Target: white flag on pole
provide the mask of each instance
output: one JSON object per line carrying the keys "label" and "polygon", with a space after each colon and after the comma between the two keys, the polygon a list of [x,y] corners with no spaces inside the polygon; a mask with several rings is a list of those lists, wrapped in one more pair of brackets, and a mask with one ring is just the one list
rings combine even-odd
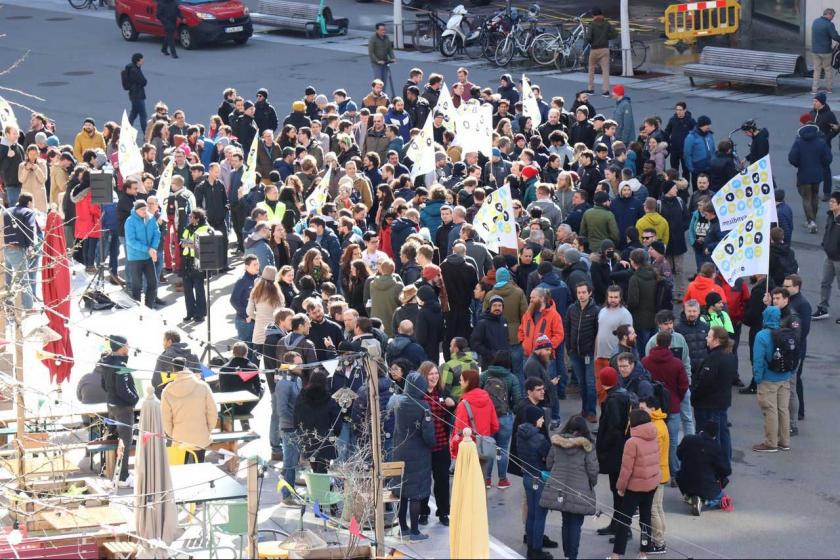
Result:
{"label": "white flag on pole", "polygon": [[738,278],[758,274],[769,274],[770,237],[769,233],[771,221],[767,207],[760,205],[724,237],[718,244],[712,254],[712,259],[727,283],[732,286]]}
{"label": "white flag on pole", "polygon": [[246,195],[256,184],[256,172],[257,152],[259,139],[258,135],[255,135],[245,161],[245,170],[242,179],[241,188]]}
{"label": "white flag on pole", "polygon": [[159,179],[156,195],[158,202],[162,208],[166,205],[166,200],[170,194],[171,188],[171,183],[174,170],[174,156],[171,157],[169,162],[164,169]]}
{"label": "white flag on pole", "polygon": [[326,172],[310,195],[305,199],[305,205],[307,212],[311,215],[318,214],[323,206],[326,202],[328,194],[331,175],[331,168],[328,168]]}
{"label": "white flag on pole", "polygon": [[0,97],[0,134],[4,134],[6,125],[12,125],[19,126],[11,106],[4,98]]}
{"label": "white flag on pole", "polygon": [[406,157],[411,160],[413,164],[410,175],[412,180],[417,177],[435,170],[435,158],[434,135],[433,130],[434,124],[432,118],[427,118],[423,128],[411,141],[406,152]]}
{"label": "white flag on pole", "polygon": [[737,175],[728,181],[712,198],[712,202],[719,221],[721,231],[727,231],[732,229],[742,222],[759,207],[765,206],[769,209],[768,219],[772,222],[777,222],[772,173],[769,155],[746,167]]}
{"label": "white flag on pole", "polygon": [[445,83],[443,83],[440,92],[437,103],[433,109],[432,113],[426,120],[433,120],[435,114],[439,112],[443,115],[443,126],[448,130],[454,133],[457,131],[457,119],[458,113],[455,107],[449,90]]}
{"label": "white flag on pole", "polygon": [[489,158],[492,154],[493,110],[491,104],[479,104],[471,102],[462,104],[458,119],[458,132],[455,139],[455,145],[461,146],[463,155],[469,152],[480,152]]}
{"label": "white flag on pole", "polygon": [[531,84],[523,72],[522,79],[522,90],[521,94],[522,98],[522,112],[523,116],[532,118],[533,129],[536,129],[541,123],[541,115],[535,93],[533,92]]}
{"label": "white flag on pole", "polygon": [[490,250],[497,251],[502,247],[518,249],[518,244],[510,186],[506,185],[488,195],[481,207],[475,216],[474,221],[475,230]]}
{"label": "white flag on pole", "polygon": [[140,150],[136,144],[137,130],[132,127],[128,120],[126,111],[124,110],[122,118],[119,143],[118,148],[118,156],[119,170],[123,178],[135,175],[139,175],[143,173],[144,167]]}

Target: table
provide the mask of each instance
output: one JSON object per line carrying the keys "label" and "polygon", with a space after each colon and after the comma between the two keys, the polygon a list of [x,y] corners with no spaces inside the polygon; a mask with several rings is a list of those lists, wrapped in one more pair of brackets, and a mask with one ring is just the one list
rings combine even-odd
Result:
{"label": "table", "polygon": [[108,505],[101,506],[87,507],[83,510],[77,510],[69,509],[57,511],[41,512],[40,516],[51,529],[63,532],[94,527],[126,524],[125,516],[119,511]]}

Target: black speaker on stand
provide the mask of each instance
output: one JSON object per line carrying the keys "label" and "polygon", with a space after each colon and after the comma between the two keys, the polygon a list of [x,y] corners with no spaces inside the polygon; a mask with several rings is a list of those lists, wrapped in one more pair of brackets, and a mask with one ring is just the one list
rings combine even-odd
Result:
{"label": "black speaker on stand", "polygon": [[207,310],[206,320],[207,330],[207,338],[205,346],[200,358],[202,363],[207,359],[213,358],[213,354],[224,359],[212,343],[211,332],[211,297],[210,284],[212,275],[225,267],[225,255],[227,240],[224,234],[213,230],[195,236],[195,267],[204,274]]}
{"label": "black speaker on stand", "polygon": [[113,201],[113,174],[109,172],[90,172],[91,202],[94,204],[111,204]]}

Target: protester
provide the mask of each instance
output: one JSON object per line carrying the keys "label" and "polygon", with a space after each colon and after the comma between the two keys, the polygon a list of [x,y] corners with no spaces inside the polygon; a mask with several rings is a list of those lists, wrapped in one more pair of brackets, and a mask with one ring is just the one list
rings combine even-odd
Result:
{"label": "protester", "polygon": [[103,366],[102,381],[102,386],[107,394],[108,417],[116,433],[123,445],[123,459],[120,466],[118,481],[120,487],[133,487],[134,479],[129,473],[129,455],[133,437],[134,415],[134,408],[139,399],[131,371],[127,367],[129,348],[126,337],[118,335],[111,335],[107,338],[110,349],[110,353],[102,357],[96,367]]}
{"label": "protester", "polygon": [[542,409],[531,406],[524,411],[524,418],[517,431],[517,448],[519,456],[523,464],[523,474],[522,478],[527,504],[526,534],[528,547],[527,558],[545,559],[553,557],[542,550],[547,510],[541,503],[541,498],[544,488],[544,484],[541,478],[541,473],[547,469],[546,458],[551,448],[551,444],[542,430],[545,420]]}
{"label": "protester", "polygon": [[204,461],[205,453],[211,442],[211,432],[216,426],[218,419],[218,411],[209,385],[193,372],[187,369],[183,358],[174,358],[173,366],[180,368],[175,374],[174,380],[166,385],[161,396],[161,410],[164,430],[167,436],[173,439],[179,448],[185,448],[185,463],[190,463],[194,457],[199,463]]}

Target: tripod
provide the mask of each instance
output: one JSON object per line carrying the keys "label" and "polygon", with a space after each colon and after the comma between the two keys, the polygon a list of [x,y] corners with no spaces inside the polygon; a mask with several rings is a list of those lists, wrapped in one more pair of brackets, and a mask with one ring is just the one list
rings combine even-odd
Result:
{"label": "tripod", "polygon": [[221,359],[224,359],[220,352],[215,347],[212,342],[211,333],[211,315],[210,311],[211,303],[211,292],[210,287],[211,277],[211,273],[216,271],[203,271],[206,294],[206,322],[207,334],[206,343],[200,357],[201,363],[205,363],[205,359],[210,360],[214,355]]}

